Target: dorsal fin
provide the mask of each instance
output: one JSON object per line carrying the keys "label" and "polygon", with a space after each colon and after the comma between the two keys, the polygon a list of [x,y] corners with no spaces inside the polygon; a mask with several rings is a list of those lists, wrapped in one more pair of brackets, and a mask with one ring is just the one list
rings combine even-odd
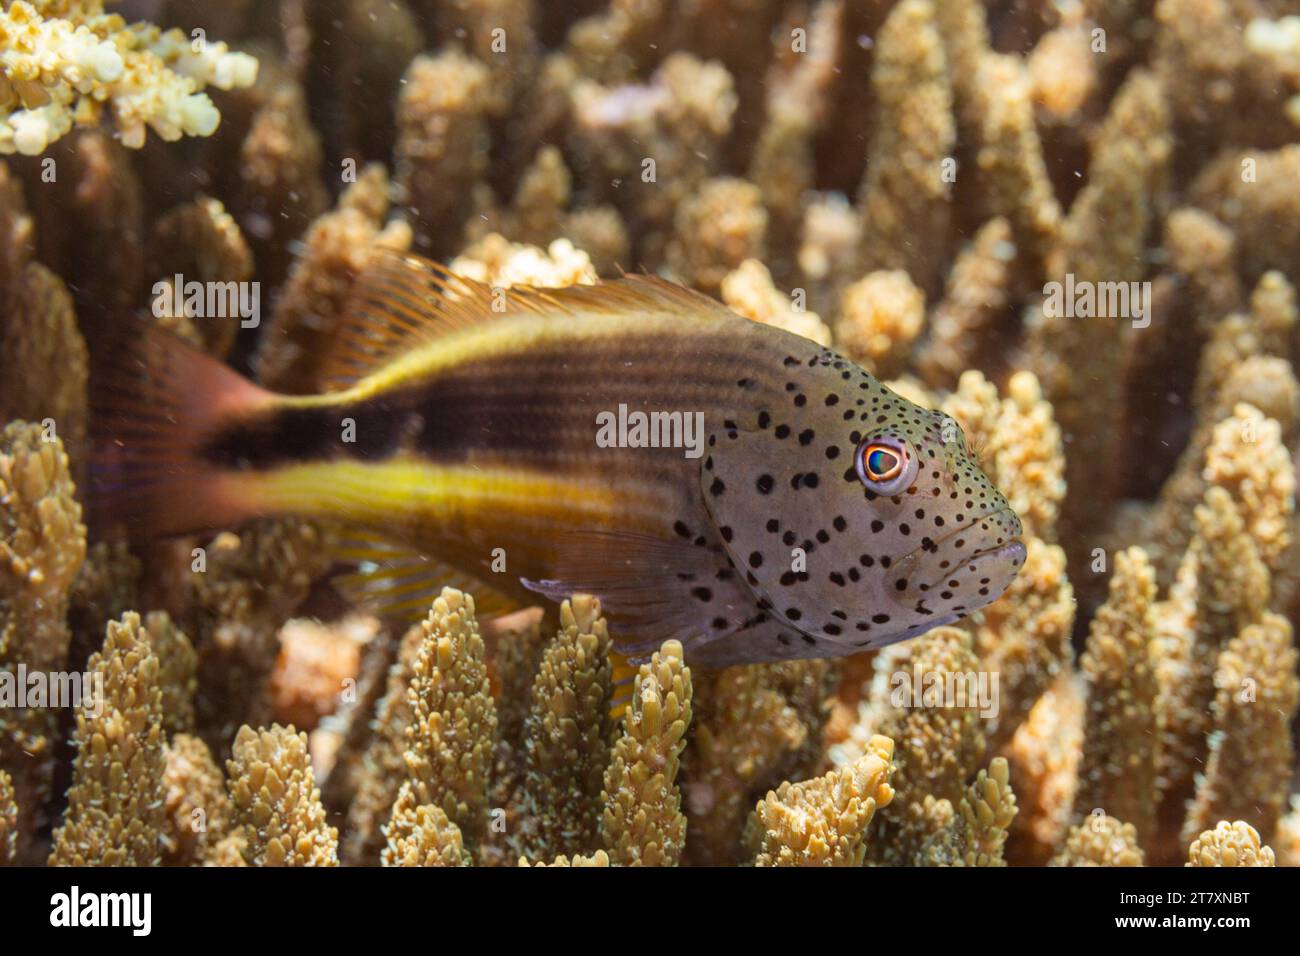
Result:
{"label": "dorsal fin", "polygon": [[630,310],[718,312],[726,309],[706,296],[654,276],[635,276],[557,289],[521,286],[499,289],[456,274],[439,264],[410,253],[383,252],[357,278],[345,308],[346,317],[322,366],[322,386],[329,391],[341,390],[414,348],[475,325],[512,315],[529,314],[561,317],[581,313],[607,313]]}

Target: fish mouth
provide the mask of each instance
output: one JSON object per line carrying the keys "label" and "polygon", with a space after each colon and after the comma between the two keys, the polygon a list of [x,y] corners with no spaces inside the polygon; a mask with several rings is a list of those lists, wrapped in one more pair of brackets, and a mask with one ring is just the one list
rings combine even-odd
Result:
{"label": "fish mouth", "polygon": [[[898,560],[895,565],[897,576],[919,579],[925,583],[919,589],[927,595],[943,591],[943,584],[964,564],[970,572],[979,567],[1015,569],[1010,575],[990,574],[994,578],[1004,578],[995,595],[976,598],[981,606],[995,600],[1009,585],[1025,562],[1027,549],[1022,537],[1022,525],[1009,505],[973,519],[935,539],[914,549]],[[946,550],[945,545],[955,545],[963,535],[969,535],[983,524],[995,524],[1009,522],[999,540],[974,550],[956,554]],[[923,607],[930,598],[922,597],[918,603]],[[989,581],[990,588],[998,587]]]}
{"label": "fish mouth", "polygon": [[982,523],[997,519],[1004,515],[1010,516],[1014,522],[1015,532],[1004,542],[976,550],[969,555],[970,558],[981,557],[1011,548],[1016,545],[1024,549],[1022,538],[1023,530],[1020,520],[1011,507],[1007,505],[979,516],[930,540],[929,544],[923,544],[896,558],[896,562],[916,561],[927,551],[935,551],[942,545],[963,534],[967,534]]}

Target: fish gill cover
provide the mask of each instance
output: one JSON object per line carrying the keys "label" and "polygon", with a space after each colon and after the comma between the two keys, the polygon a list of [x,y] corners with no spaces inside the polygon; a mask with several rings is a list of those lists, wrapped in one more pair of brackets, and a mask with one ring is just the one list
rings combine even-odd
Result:
{"label": "fish gill cover", "polygon": [[1300,341],[1300,16],[1287,0],[1013,2],[352,0],[334,2],[3,0],[0,20],[0,865],[845,865],[1298,866],[1300,805],[1294,790],[1300,566],[1295,507]]}

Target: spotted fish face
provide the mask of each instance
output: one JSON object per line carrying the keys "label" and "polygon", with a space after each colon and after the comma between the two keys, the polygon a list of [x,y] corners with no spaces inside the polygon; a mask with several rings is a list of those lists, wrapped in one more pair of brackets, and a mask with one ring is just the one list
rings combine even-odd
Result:
{"label": "spotted fish face", "polygon": [[859,368],[829,350],[787,359],[780,382],[755,398],[754,415],[715,432],[702,478],[704,500],[736,567],[743,572],[763,614],[827,654],[883,646],[951,622],[996,600],[1015,578],[1025,558],[1020,521],[971,455],[959,424],[948,415],[922,408],[900,397]]}

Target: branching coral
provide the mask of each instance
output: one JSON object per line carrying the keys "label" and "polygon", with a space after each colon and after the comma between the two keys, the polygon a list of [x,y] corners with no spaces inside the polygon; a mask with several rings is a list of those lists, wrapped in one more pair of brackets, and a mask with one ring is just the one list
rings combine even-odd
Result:
{"label": "branching coral", "polygon": [[813,780],[800,783],[785,783],[759,802],[747,829],[747,843],[756,850],[755,866],[860,866],[867,850],[866,831],[877,810],[889,806],[894,796],[891,783],[893,743],[888,737],[874,736],[868,741],[864,753],[850,765]]}
{"label": "branching coral", "polygon": [[54,833],[50,865],[156,866],[161,862],[166,760],[162,694],[157,653],[137,614],[127,613],[120,622],[109,622],[103,648],[87,662],[93,685],[77,714],[74,737],[78,750],[63,823]]}
{"label": "branching coral", "polygon": [[1060,852],[1051,860],[1051,866],[1090,867],[1135,867],[1143,865],[1144,858],[1135,827],[1097,810],[1082,822],[1070,828]]}
{"label": "branching coral", "polygon": [[464,866],[469,864],[470,859],[464,848],[461,831],[441,807],[434,804],[417,804],[414,785],[409,781],[403,784],[393,807],[391,818],[385,829],[387,844],[380,855],[384,866]]}
{"label": "branching coral", "polygon": [[484,658],[484,643],[479,633],[473,598],[453,588],[444,588],[423,624],[421,642],[411,666],[411,676],[407,691],[411,720],[406,729],[407,748],[403,758],[417,803],[439,806],[460,829],[467,847],[476,848],[487,826],[487,795],[497,728],[496,709],[490,693]]}
{"label": "branching coral", "polygon": [[[0,430],[0,669],[12,674],[21,663],[37,673],[63,668],[71,637],[66,621],[68,596],[85,554],[85,530],[67,459],[58,436],[49,436],[42,426],[16,421]],[[38,828],[43,808],[50,797],[56,730],[54,712],[45,709],[0,707],[0,764],[10,775],[19,811],[19,853],[26,855],[29,840]]]}
{"label": "branching coral", "polygon": [[18,847],[18,821],[19,815],[12,778],[4,771],[0,769],[0,866],[7,866],[16,863]]}
{"label": "branching coral", "polygon": [[1268,846],[1263,844],[1257,831],[1248,824],[1240,821],[1225,821],[1218,822],[1214,828],[1202,832],[1192,843],[1189,850],[1187,866],[1202,867],[1271,867],[1276,865],[1274,851]]}
{"label": "branching coral", "polygon": [[523,796],[516,813],[524,855],[535,857],[594,848],[601,816],[601,786],[610,757],[608,743],[612,730],[608,716],[612,685],[609,634],[597,600],[583,596],[564,602],[560,610],[560,631],[544,650],[531,691],[532,706],[523,726],[524,750]]}
{"label": "branching coral", "polygon": [[682,644],[670,640],[640,668],[633,687],[631,704],[625,713],[623,734],[615,744],[605,776],[604,809],[599,832],[613,862],[623,865],[675,865],[681,858],[686,836],[686,818],[681,810],[681,795],[675,779],[692,714],[691,670],[684,665]]}
{"label": "branching coral", "polygon": [[236,820],[247,843],[243,849],[244,860],[254,866],[337,866],[337,830],[328,825],[307,754],[307,736],[278,725],[256,731],[245,724],[235,737],[231,758],[227,763],[228,788]]}
{"label": "branching coral", "polygon": [[224,774],[214,760],[208,747],[201,739],[186,733],[175,733],[167,748],[164,775],[166,817],[162,832],[163,862],[167,865],[196,865],[211,858],[217,845],[228,836],[232,825],[233,809],[226,791]]}
{"label": "branching coral", "polygon": [[1154,824],[1156,720],[1157,685],[1152,642],[1154,635],[1153,604],[1156,592],[1154,569],[1140,547],[1116,555],[1108,599],[1092,619],[1087,646],[1080,661],[1088,696],[1075,815],[1082,816],[1102,810],[1110,817],[1120,819],[1144,836],[1150,836]]}
{"label": "branching coral", "polygon": [[147,127],[169,142],[184,136],[211,136],[220,121],[220,113],[202,89],[208,85],[223,89],[251,86],[257,76],[257,60],[245,54],[230,52],[224,43],[208,43],[201,35],[193,40],[179,30],[161,31],[149,24],[128,25],[120,16],[104,13],[102,0],[83,0],[71,3],[44,0],[28,3],[17,0],[0,13],[0,100],[6,113],[0,125],[0,152],[38,155],[77,124],[94,123],[108,104],[123,143],[132,148],[143,147]]}

